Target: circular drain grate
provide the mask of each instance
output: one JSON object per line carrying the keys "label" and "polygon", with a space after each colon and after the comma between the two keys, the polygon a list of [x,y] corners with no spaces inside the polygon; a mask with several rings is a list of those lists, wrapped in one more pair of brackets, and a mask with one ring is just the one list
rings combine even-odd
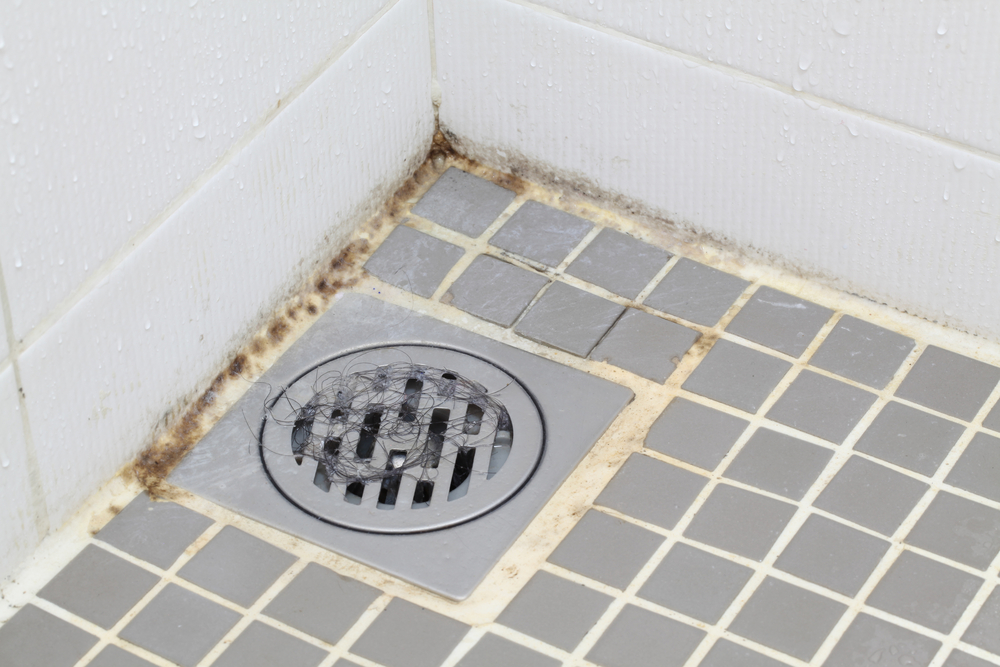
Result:
{"label": "circular drain grate", "polygon": [[440,347],[405,345],[374,348],[342,356],[318,365],[297,379],[278,396],[266,414],[260,437],[261,459],[271,480],[284,497],[304,511],[328,523],[365,532],[399,534],[436,530],[467,522],[493,510],[515,495],[532,475],[543,453],[544,431],[541,417],[532,397],[514,378],[493,364],[466,353]]}

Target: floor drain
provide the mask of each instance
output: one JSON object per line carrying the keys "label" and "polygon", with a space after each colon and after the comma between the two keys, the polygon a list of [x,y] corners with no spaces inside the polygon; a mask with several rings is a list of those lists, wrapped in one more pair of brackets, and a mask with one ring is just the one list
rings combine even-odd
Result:
{"label": "floor drain", "polygon": [[322,520],[338,526],[371,533],[419,533],[453,526],[475,519],[504,504],[524,486],[537,467],[543,453],[544,435],[541,417],[532,397],[512,376],[495,365],[467,353],[440,347],[406,345],[373,348],[344,355],[317,365],[288,386],[270,405],[261,430],[260,452],[267,474],[283,496],[302,510]]}

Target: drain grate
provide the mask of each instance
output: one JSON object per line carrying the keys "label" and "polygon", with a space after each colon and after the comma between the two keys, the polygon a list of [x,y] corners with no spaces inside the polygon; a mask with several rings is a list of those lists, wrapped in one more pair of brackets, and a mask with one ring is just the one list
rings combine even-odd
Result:
{"label": "drain grate", "polygon": [[289,385],[270,405],[261,431],[260,452],[268,476],[283,496],[302,510],[330,524],[371,533],[420,533],[458,525],[486,514],[514,496],[530,478],[542,457],[544,442],[542,420],[532,397],[512,376],[495,365],[467,353],[440,347],[406,345],[373,348],[344,355],[316,366]]}

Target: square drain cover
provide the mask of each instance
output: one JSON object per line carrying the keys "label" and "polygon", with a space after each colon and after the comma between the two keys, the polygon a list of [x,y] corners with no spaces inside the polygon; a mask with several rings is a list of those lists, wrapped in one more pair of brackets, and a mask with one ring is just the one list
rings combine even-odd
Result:
{"label": "square drain cover", "polygon": [[347,294],[284,354],[197,445],[170,477],[171,483],[249,517],[372,566],[455,600],[467,597],[633,397],[629,389],[370,297]]}

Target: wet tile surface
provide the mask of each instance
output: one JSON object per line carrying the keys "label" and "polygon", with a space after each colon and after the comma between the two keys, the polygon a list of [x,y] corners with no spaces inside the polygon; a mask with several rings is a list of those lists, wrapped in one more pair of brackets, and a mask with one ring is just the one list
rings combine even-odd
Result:
{"label": "wet tile surface", "polygon": [[164,569],[169,568],[191,543],[213,523],[209,518],[171,502],[153,502],[146,493],[142,493],[133,500],[105,526],[97,534],[98,539],[138,558]]}
{"label": "wet tile surface", "polygon": [[698,495],[707,482],[708,478],[640,454],[633,454],[596,499],[595,504],[607,507],[641,520],[668,529],[672,529]]}
{"label": "wet tile surface", "polygon": [[883,389],[915,346],[915,341],[905,336],[846,314],[842,317],[810,360],[810,364],[877,389]]}
{"label": "wet tile surface", "polygon": [[688,350],[700,336],[698,332],[639,310],[629,308],[619,319],[590,354],[591,359],[607,362],[658,383],[663,383],[674,371]]}
{"label": "wet tile surface", "polygon": [[801,499],[825,467],[834,451],[762,427],[748,440],[724,473],[725,477],[795,500]]}
{"label": "wet tile surface", "polygon": [[962,637],[963,641],[980,648],[991,652],[1000,655],[1000,587],[996,587],[992,592],[979,612],[974,618],[969,627]]}
{"label": "wet tile surface", "polygon": [[723,484],[715,488],[684,533],[685,537],[758,561],[762,560],[783,530],[795,511],[795,506],[756,493]]}
{"label": "wet tile surface", "polygon": [[154,667],[153,664],[123,649],[113,645],[108,645],[88,664],[92,667]]}
{"label": "wet tile surface", "polygon": [[365,264],[366,270],[385,282],[423,297],[428,297],[432,295],[450,270],[465,253],[460,247],[405,226],[396,227]]}
{"label": "wet tile surface", "polygon": [[876,395],[831,378],[807,370],[799,374],[766,415],[771,419],[835,443],[841,443],[859,422],[876,399]]}
{"label": "wet tile surface", "polygon": [[940,492],[933,500],[905,539],[907,543],[984,571],[1000,552],[1000,510],[945,492]]}
{"label": "wet tile surface", "polygon": [[967,421],[972,420],[1000,379],[1000,368],[930,345],[920,356],[897,390],[896,396]]}
{"label": "wet tile surface", "polygon": [[444,660],[468,631],[468,626],[432,611],[424,609],[395,597],[351,648],[353,653],[390,667],[434,667]]}
{"label": "wet tile surface", "polygon": [[854,449],[927,476],[932,476],[964,431],[964,427],[959,424],[897,402],[890,402],[881,411],[855,445]]}
{"label": "wet tile surface", "polygon": [[557,267],[581,241],[593,227],[593,223],[535,201],[526,201],[490,239],[491,245],[550,267]]}
{"label": "wet tile surface", "polygon": [[788,362],[726,340],[719,339],[683,385],[684,389],[750,413],[755,413],[792,366]]}
{"label": "wet tile surface", "polygon": [[729,332],[796,358],[801,355],[834,312],[829,309],[769,287],[758,289],[725,329]]}
{"label": "wet tile surface", "polygon": [[446,171],[412,209],[413,213],[443,226],[471,237],[478,237],[499,216],[514,199],[515,193],[489,181],[452,167]]}
{"label": "wet tile surface", "polygon": [[751,569],[710,553],[679,542],[673,546],[664,559],[638,592],[639,597],[707,623],[716,623],[754,573]]}
{"label": "wet tile surface", "polygon": [[568,274],[594,284],[622,297],[634,299],[666,264],[672,255],[666,251],[614,230],[605,228],[576,258],[565,270]]}
{"label": "wet tile surface", "polygon": [[91,647],[97,643],[98,638],[71,624],[44,611],[33,605],[26,605],[0,628],[0,664],[22,667],[73,667]]}
{"label": "wet tile surface", "polygon": [[857,616],[837,644],[824,665],[828,667],[851,667],[869,664],[911,665],[915,667],[926,667],[934,657],[941,643],[938,641],[878,618],[862,613]]}
{"label": "wet tile surface", "polygon": [[587,660],[606,667],[679,667],[695,649],[704,635],[704,631],[628,604],[621,612],[587,655]]}
{"label": "wet tile surface", "polygon": [[892,535],[911,511],[928,488],[926,484],[868,460],[853,455],[844,465],[815,501],[814,506],[885,535]]}
{"label": "wet tile surface", "polygon": [[746,420],[679,397],[671,401],[651,427],[644,444],[647,448],[708,470],[714,470],[726,455],[750,422]]}
{"label": "wet tile surface", "polygon": [[979,433],[974,436],[945,480],[948,483],[1000,503],[1000,439],[985,433]]}
{"label": "wet tile surface", "polygon": [[485,255],[479,255],[447,291],[443,300],[466,312],[502,326],[511,326],[531,301],[548,281],[544,276],[517,267]]}
{"label": "wet tile surface", "polygon": [[217,667],[270,667],[274,665],[285,667],[317,667],[327,656],[328,652],[256,620],[241,633],[213,664]]}
{"label": "wet tile surface", "polygon": [[786,664],[725,639],[721,639],[715,643],[701,663],[701,667],[731,667],[737,665],[741,667],[779,667]]}
{"label": "wet tile surface", "polygon": [[643,301],[644,305],[704,326],[714,326],[729,309],[750,283],[740,278],[685,258],[680,258],[664,278]]}
{"label": "wet tile surface", "polygon": [[558,281],[548,289],[522,318],[515,328],[518,333],[534,340],[582,357],[588,354],[624,311],[624,307],[597,296]]}
{"label": "wet tile surface", "polygon": [[659,535],[599,512],[592,510],[586,513],[548,559],[552,563],[619,589],[624,589],[663,541]]}

